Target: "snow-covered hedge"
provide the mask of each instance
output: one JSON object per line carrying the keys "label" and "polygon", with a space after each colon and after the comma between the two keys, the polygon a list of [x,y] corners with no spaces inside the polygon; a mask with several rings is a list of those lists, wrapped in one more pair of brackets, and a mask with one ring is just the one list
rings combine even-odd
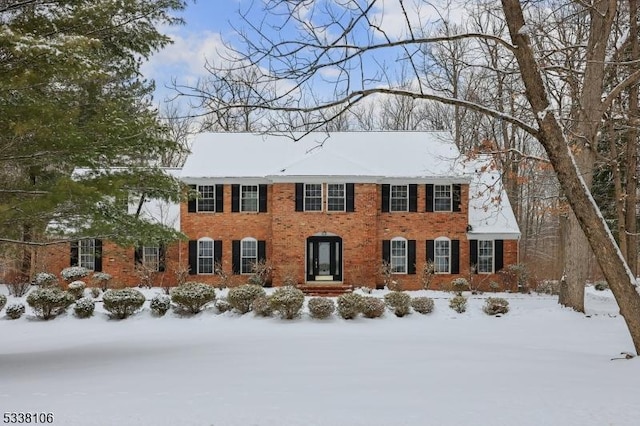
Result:
{"label": "snow-covered hedge", "polygon": [[487,298],[483,307],[484,312],[489,315],[506,314],[509,310],[509,304],[507,300],[503,298],[498,298],[491,297]]}
{"label": "snow-covered hedge", "polygon": [[270,297],[266,296],[260,296],[255,299],[252,303],[251,309],[255,314],[259,316],[268,317],[273,314],[273,309],[270,302]]}
{"label": "snow-covered hedge", "polygon": [[385,310],[385,302],[379,298],[375,297],[367,296],[362,298],[360,308],[363,315],[367,318],[379,318],[384,314]]}
{"label": "snow-covered hedge", "polygon": [[466,310],[467,299],[463,296],[461,295],[457,295],[450,299],[449,303],[449,307],[455,311],[459,313],[464,313]]}
{"label": "snow-covered hedge", "polygon": [[164,316],[169,310],[171,306],[171,298],[166,295],[156,295],[151,299],[150,304],[151,309],[156,315],[160,316]]}
{"label": "snow-covered hedge", "polygon": [[117,290],[109,290],[103,294],[103,307],[114,317],[120,319],[126,318],[134,313],[141,308],[145,301],[144,295],[139,290],[128,288]]}
{"label": "snow-covered hedge", "polygon": [[79,318],[88,318],[92,316],[94,312],[95,308],[95,303],[92,299],[83,297],[77,300],[75,304],[74,309],[75,315]]}
{"label": "snow-covered hedge", "polygon": [[109,288],[109,284],[112,278],[110,274],[102,272],[94,272],[91,278],[91,281],[93,285],[100,288],[104,292]]}
{"label": "snow-covered hedge", "polygon": [[402,317],[410,313],[411,307],[411,299],[410,295],[404,292],[400,291],[394,291],[387,293],[384,298],[386,305],[392,310],[397,317]]}
{"label": "snow-covered hedge", "polygon": [[24,304],[20,303],[12,303],[6,307],[5,313],[8,318],[12,319],[16,319],[20,318],[25,311],[25,307]]}
{"label": "snow-covered hedge", "polygon": [[54,318],[65,311],[75,301],[75,297],[71,294],[56,287],[42,287],[36,289],[29,294],[26,299],[27,303],[33,310],[36,316],[46,320]]}
{"label": "snow-covered hedge", "polygon": [[411,300],[411,307],[417,312],[421,314],[428,314],[432,312],[434,308],[434,302],[432,298],[426,297],[416,297]]}
{"label": "snow-covered hedge", "polygon": [[228,293],[227,300],[231,306],[242,314],[245,314],[250,311],[252,302],[258,297],[262,296],[262,297],[266,296],[266,292],[261,286],[250,284],[244,284],[230,289]]}
{"label": "snow-covered hedge", "polygon": [[451,283],[452,290],[458,292],[469,290],[469,284],[468,280],[462,277],[459,277],[452,280]]}
{"label": "snow-covered hedge", "polygon": [[330,317],[335,311],[335,302],[331,299],[323,297],[313,297],[308,302],[308,307],[310,314],[312,318],[320,319],[324,319]]}
{"label": "snow-covered hedge", "polygon": [[77,281],[74,281],[69,284],[67,289],[69,293],[70,293],[77,299],[84,297],[84,293],[86,286],[85,282],[79,280],[75,280]]}
{"label": "snow-covered hedge", "polygon": [[356,317],[361,311],[361,305],[363,297],[356,293],[347,293],[338,297],[337,308],[338,314],[344,319],[352,319]]}
{"label": "snow-covered hedge", "polygon": [[234,308],[228,303],[229,302],[225,299],[220,299],[216,301],[215,306],[218,311],[218,312],[223,313],[229,311]]}
{"label": "snow-covered hedge", "polygon": [[0,311],[5,306],[7,301],[7,297],[3,294],[0,294]]}
{"label": "snow-covered hedge", "polygon": [[209,302],[215,301],[215,291],[214,287],[208,284],[193,282],[189,282],[174,288],[171,292],[171,301],[177,305],[179,311],[197,315]]}
{"label": "snow-covered hedge", "polygon": [[58,284],[58,280],[56,276],[53,274],[45,272],[40,272],[35,275],[34,279],[34,283],[39,286],[54,286]]}
{"label": "snow-covered hedge", "polygon": [[65,280],[69,282],[81,279],[89,275],[90,270],[84,267],[75,266],[65,268],[61,271],[61,275]]}
{"label": "snow-covered hedge", "polygon": [[298,316],[304,304],[305,295],[302,291],[292,286],[284,286],[276,289],[270,298],[270,303],[273,310],[279,312],[282,319],[292,319]]}

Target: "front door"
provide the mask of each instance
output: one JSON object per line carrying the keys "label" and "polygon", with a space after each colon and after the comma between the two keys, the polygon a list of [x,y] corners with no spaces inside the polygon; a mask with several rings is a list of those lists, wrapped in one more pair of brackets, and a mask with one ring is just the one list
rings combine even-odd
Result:
{"label": "front door", "polygon": [[342,281],[342,239],[339,237],[319,236],[317,237],[311,237],[307,239],[307,281]]}

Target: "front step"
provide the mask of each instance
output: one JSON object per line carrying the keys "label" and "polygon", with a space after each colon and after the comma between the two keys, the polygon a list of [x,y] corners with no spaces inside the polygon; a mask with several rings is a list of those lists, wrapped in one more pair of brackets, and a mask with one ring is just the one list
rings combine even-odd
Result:
{"label": "front step", "polygon": [[308,296],[336,297],[346,293],[349,293],[353,291],[353,286],[349,285],[339,284],[306,284],[302,285],[298,285],[297,288],[301,290]]}

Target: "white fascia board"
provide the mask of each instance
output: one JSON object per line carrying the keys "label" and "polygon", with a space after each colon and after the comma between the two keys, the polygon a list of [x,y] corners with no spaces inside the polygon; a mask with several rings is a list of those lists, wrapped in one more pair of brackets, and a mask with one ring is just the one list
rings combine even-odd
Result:
{"label": "white fascia board", "polygon": [[378,176],[357,176],[335,175],[309,175],[305,176],[301,175],[297,176],[279,176],[266,176],[272,183],[296,183],[300,182],[307,183],[377,183],[382,179]]}
{"label": "white fascia board", "polygon": [[230,184],[246,184],[244,185],[269,184],[273,182],[269,179],[264,177],[188,177],[184,176],[179,179],[185,184],[200,185]]}
{"label": "white fascia board", "polygon": [[450,184],[467,184],[471,183],[471,176],[438,176],[416,177],[384,177],[379,180],[378,183],[385,184],[405,184],[409,183],[424,184],[439,184],[443,185]]}
{"label": "white fascia board", "polygon": [[521,234],[518,232],[468,232],[466,237],[470,240],[520,240]]}

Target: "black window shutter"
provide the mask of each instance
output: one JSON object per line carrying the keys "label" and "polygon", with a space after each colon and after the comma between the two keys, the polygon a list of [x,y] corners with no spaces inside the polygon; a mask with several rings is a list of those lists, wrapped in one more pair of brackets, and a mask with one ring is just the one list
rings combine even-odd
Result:
{"label": "black window shutter", "polygon": [[263,184],[259,185],[259,212],[267,212],[267,186],[266,184]]}
{"label": "black window shutter", "polygon": [[222,241],[220,240],[215,240],[214,243],[214,263],[219,264],[221,267],[222,263]]}
{"label": "black window shutter", "polygon": [[188,200],[188,212],[196,212],[197,208],[197,199],[195,198],[190,198],[193,194],[197,187],[196,185],[189,185],[190,193],[190,197]]}
{"label": "black window shutter", "polygon": [[469,240],[470,252],[470,266],[475,268],[475,272],[473,273],[478,273],[477,269],[478,257],[478,241],[476,240]]}
{"label": "black window shutter", "polygon": [[435,245],[434,244],[434,240],[427,240],[426,243],[426,249],[427,255],[426,260],[429,262],[434,262],[435,256],[434,250]]}
{"label": "black window shutter", "polygon": [[416,274],[416,240],[408,240],[407,261],[407,274]]}
{"label": "black window shutter", "polygon": [[166,268],[166,244],[162,243],[159,246],[159,257],[158,272],[165,272]]}
{"label": "black window shutter", "polygon": [[390,240],[383,240],[382,243],[382,260],[388,262],[390,262],[390,249],[391,243],[390,245]]}
{"label": "black window shutter", "polygon": [[429,212],[433,212],[434,210],[434,185],[432,184],[427,184],[425,185],[426,189],[426,211]]}
{"label": "black window shutter", "polygon": [[299,211],[297,212],[303,211],[304,207],[304,184],[302,183],[296,183],[295,186],[295,211]]}
{"label": "black window shutter", "polygon": [[460,240],[451,240],[451,274],[459,274],[460,270]]}
{"label": "black window shutter", "polygon": [[503,269],[504,263],[504,259],[503,240],[494,240],[494,272],[498,272],[499,270]]}
{"label": "black window shutter", "polygon": [[215,186],[215,211],[218,212],[223,212],[224,210],[224,203],[223,199],[224,193],[224,185],[222,184],[218,184],[216,185]]}
{"label": "black window shutter", "polygon": [[240,247],[241,243],[240,240],[233,240],[232,243],[232,270],[234,274],[240,274],[240,265],[241,261],[240,256]]}
{"label": "black window shutter", "polygon": [[198,240],[190,240],[188,243],[188,249],[189,271],[189,275],[196,275],[198,271]]}
{"label": "black window shutter", "polygon": [[410,184],[409,187],[409,211],[412,212],[417,212],[417,197],[418,199],[417,192],[417,184]]}
{"label": "black window shutter", "polygon": [[349,212],[354,212],[355,210],[355,185],[352,183],[348,183],[344,186],[346,186],[346,211]]}
{"label": "black window shutter", "polygon": [[137,265],[141,263],[142,263],[142,249],[143,251],[142,245],[137,245],[134,250],[134,264]]}
{"label": "black window shutter", "polygon": [[72,241],[70,244],[70,266],[78,266],[79,262],[79,245],[78,241]]}
{"label": "black window shutter", "polygon": [[459,184],[453,184],[452,187],[452,211],[455,212],[460,212],[461,210],[461,185]]}
{"label": "black window shutter", "polygon": [[97,272],[101,272],[102,270],[102,240],[98,239],[95,239],[95,254],[94,271]]}
{"label": "black window shutter", "polygon": [[265,260],[266,260],[266,241],[262,240],[257,241],[258,257],[258,261]]}
{"label": "black window shutter", "polygon": [[240,210],[240,185],[238,184],[232,184],[231,187],[232,210],[232,212],[239,212]]}
{"label": "black window shutter", "polygon": [[382,187],[382,209],[381,207],[382,212],[389,212],[390,196],[390,185],[388,184],[383,184]]}

